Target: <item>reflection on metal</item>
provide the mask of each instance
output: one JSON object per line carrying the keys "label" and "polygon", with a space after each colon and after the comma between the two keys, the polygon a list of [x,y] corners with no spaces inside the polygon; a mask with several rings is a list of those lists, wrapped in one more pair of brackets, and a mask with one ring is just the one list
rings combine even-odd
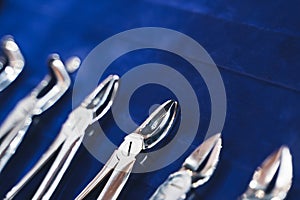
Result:
{"label": "reflection on metal", "polygon": [[284,200],[291,186],[292,182],[293,171],[292,162],[292,157],[290,153],[289,148],[285,146],[283,146],[271,155],[263,162],[261,166],[257,168],[249,184],[247,191],[241,196],[240,200]]}
{"label": "reflection on metal", "polygon": [[221,134],[217,134],[212,136],[203,142],[185,161],[182,166],[180,170],[170,175],[166,181],[159,187],[150,199],[151,200],[181,200],[186,198],[186,193],[188,193],[191,188],[196,188],[202,185],[208,181],[213,174],[216,168],[218,162],[221,149],[221,145],[222,141],[221,138]]}
{"label": "reflection on metal", "polygon": [[42,113],[58,101],[67,90],[69,88],[71,81],[68,73],[64,65],[57,54],[52,54],[49,59],[49,64],[50,72],[31,93],[20,101],[16,106],[9,114],[3,123],[0,128],[0,138],[2,141],[0,147],[0,173],[8,161],[13,155],[17,149],[26,133],[32,121],[32,116],[38,115]]}
{"label": "reflection on metal", "polygon": [[110,108],[116,95],[119,85],[119,77],[115,75],[111,75],[100,84],[81,104],[81,105],[71,112],[67,120],[64,124],[58,136],[49,148],[31,170],[22,178],[20,182],[9,191],[6,196],[6,199],[11,199],[24,187],[27,182],[33,178],[33,177],[56,152],[60,149],[57,156],[48,172],[37,191],[32,199],[49,199],[54,191],[78,149],[84,137],[85,131],[88,126],[101,118]]}
{"label": "reflection on metal", "polygon": [[170,100],[160,106],[132,133],[126,136],[123,142],[119,147],[112,155],[100,172],[96,176],[76,198],[76,200],[80,200],[83,199],[96,187],[107,177],[111,174],[108,180],[100,194],[99,199],[106,199],[115,200],[119,195],[122,189],[126,183],[136,160],[136,156],[142,151],[150,148],[154,146],[166,136],[174,123],[175,118],[177,111],[177,102]]}
{"label": "reflection on metal", "polygon": [[8,86],[16,79],[23,69],[25,64],[25,62],[22,54],[18,46],[15,42],[12,36],[4,36],[2,40],[2,46],[1,46],[3,53],[3,55],[4,56],[0,57],[0,91],[4,90],[4,89]]}

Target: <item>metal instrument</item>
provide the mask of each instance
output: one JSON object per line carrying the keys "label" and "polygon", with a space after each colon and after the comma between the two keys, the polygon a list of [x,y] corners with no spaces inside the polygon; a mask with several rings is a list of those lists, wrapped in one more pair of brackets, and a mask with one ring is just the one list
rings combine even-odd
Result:
{"label": "metal instrument", "polygon": [[240,200],[284,200],[292,184],[293,171],[292,162],[292,157],[290,153],[289,148],[285,146],[283,146],[272,154],[263,162],[261,166],[257,168],[250,182],[247,190],[240,198]]}
{"label": "metal instrument", "polygon": [[50,169],[32,199],[49,199],[59,183],[78,149],[84,137],[86,128],[104,116],[110,108],[116,95],[119,85],[119,77],[115,75],[111,75],[101,83],[100,83],[96,89],[82,102],[80,106],[73,110],[69,115],[60,132],[55,140],[49,148],[34,166],[21,180],[21,181],[8,192],[5,199],[11,199],[24,187],[27,182],[33,178],[33,177],[56,152],[60,149],[60,150]]}
{"label": "metal instrument", "polygon": [[[69,88],[71,81],[68,73],[64,65],[57,54],[52,54],[49,59],[50,74],[46,76],[40,83],[29,95],[22,99],[10,113],[3,123],[0,128],[0,139],[2,139],[2,142],[0,146],[0,172],[2,171],[6,164],[13,155],[22,141],[32,121],[32,117],[36,115],[40,115],[58,101],[67,90]],[[80,66],[78,64],[77,68]]]}
{"label": "metal instrument", "polygon": [[205,140],[185,161],[182,166],[180,170],[170,175],[164,183],[159,186],[159,187],[149,200],[182,200],[186,198],[186,194],[193,188],[197,188],[205,183],[210,179],[214,172],[217,164],[219,160],[219,156],[221,148],[221,134],[217,134]]}
{"label": "metal instrument", "polygon": [[133,167],[136,160],[136,156],[142,151],[151,148],[164,138],[171,128],[174,122],[177,111],[177,102],[170,100],[160,106],[132,133],[128,135],[124,138],[124,142],[115,150],[110,158],[100,172],[96,176],[76,198],[76,200],[79,200],[84,198],[107,177],[109,178],[98,198],[99,199],[111,199],[109,200],[117,199],[118,196],[128,179]]}
{"label": "metal instrument", "polygon": [[0,57],[0,92],[6,88],[8,86],[16,79],[23,69],[24,68],[25,62],[22,54],[18,46],[15,42],[12,36],[6,36],[2,38],[2,43],[1,47],[4,55]]}

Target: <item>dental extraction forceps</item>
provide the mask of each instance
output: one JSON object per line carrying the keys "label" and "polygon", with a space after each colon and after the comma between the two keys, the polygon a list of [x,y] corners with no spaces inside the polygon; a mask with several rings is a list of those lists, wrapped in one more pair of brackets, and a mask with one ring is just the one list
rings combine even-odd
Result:
{"label": "dental extraction forceps", "polygon": [[261,166],[257,168],[250,182],[247,190],[240,198],[240,200],[284,200],[292,184],[293,171],[292,162],[292,157],[290,153],[289,148],[285,146],[283,146],[272,154],[263,162]]}
{"label": "dental extraction forceps", "polygon": [[160,106],[132,133],[126,136],[121,144],[118,149],[115,150],[110,158],[100,172],[96,176],[76,198],[76,200],[80,200],[84,198],[107,177],[111,174],[100,195],[97,199],[113,200],[117,199],[118,196],[128,179],[133,167],[136,160],[136,156],[142,151],[151,148],[164,138],[171,128],[174,123],[176,112],[177,114],[177,102],[170,100]]}
{"label": "dental extraction forceps", "polygon": [[0,58],[0,92],[3,90],[14,81],[24,68],[25,62],[21,52],[18,46],[15,42],[12,36],[6,36],[2,38],[2,45],[1,47],[4,55]]}
{"label": "dental extraction forceps", "polygon": [[[50,70],[50,74],[45,76],[45,77],[40,83],[29,95],[22,99],[10,113],[3,123],[0,128],[0,139],[4,138],[0,146],[0,173],[6,164],[13,155],[17,149],[26,133],[32,121],[32,116],[39,115],[45,111],[61,98],[64,93],[66,92],[70,85],[71,81],[68,73],[64,65],[57,54],[52,54],[50,57],[48,62]],[[80,66],[78,64],[77,68]]]}
{"label": "dental extraction forceps", "polygon": [[48,172],[32,199],[49,199],[59,183],[78,149],[84,137],[86,128],[104,116],[110,108],[116,95],[119,85],[119,77],[115,75],[111,75],[98,85],[98,86],[77,108],[70,113],[59,134],[52,144],[35,165],[21,180],[21,181],[8,192],[5,199],[12,199],[23,187],[44,165],[60,148],[57,156]]}
{"label": "dental extraction forceps", "polygon": [[170,175],[164,183],[159,186],[159,187],[149,200],[182,200],[186,198],[186,194],[190,191],[191,188],[196,188],[202,185],[208,181],[214,172],[214,171],[219,160],[219,156],[221,148],[221,134],[217,134],[205,140],[185,161],[182,166],[180,170]]}

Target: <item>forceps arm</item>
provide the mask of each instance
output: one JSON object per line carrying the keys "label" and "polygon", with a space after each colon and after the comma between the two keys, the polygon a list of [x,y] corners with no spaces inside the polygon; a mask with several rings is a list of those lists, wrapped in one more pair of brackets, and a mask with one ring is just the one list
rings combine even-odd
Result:
{"label": "forceps arm", "polygon": [[120,153],[122,153],[118,150],[115,150],[114,152],[106,164],[102,169],[96,176],[85,188],[75,199],[76,200],[81,200],[85,198],[90,192],[102,182],[105,177],[107,177],[110,172],[113,171],[107,182],[104,187],[99,196],[97,199],[108,199],[112,200],[116,199],[124,186],[131,172],[136,159],[134,155],[124,158],[120,157]]}
{"label": "forceps arm", "polygon": [[117,150],[114,151],[114,152],[107,162],[103,167],[101,170],[94,178],[83,190],[75,199],[76,200],[81,200],[85,198],[94,188],[98,186],[109,173],[114,169],[118,162],[116,155]]}
{"label": "forceps arm", "polygon": [[[57,54],[52,54],[49,59],[49,65],[53,76],[46,76],[44,80],[33,90],[33,92],[18,103],[16,108],[10,113],[7,119],[4,123],[3,127],[0,128],[0,138],[6,136],[2,142],[0,146],[0,173],[5,165],[15,152],[19,145],[22,141],[32,121],[32,116],[40,114],[53,105],[65,92],[68,88],[70,84],[70,78],[62,62]],[[56,84],[46,93],[41,97],[38,95],[42,94],[47,87],[51,80],[56,80]]]}
{"label": "forceps arm", "polygon": [[35,194],[32,199],[34,200],[45,199],[49,199],[59,183],[63,175],[70,164],[70,163],[79,147],[83,138],[83,136],[77,138],[67,139],[63,145],[58,155],[47,174],[42,182],[40,186]]}
{"label": "forceps arm", "polygon": [[59,134],[55,140],[51,145],[49,148],[42,156],[34,166],[18,183],[7,193],[5,199],[3,200],[10,200],[14,198],[15,196],[33,177],[45,164],[53,155],[58,149],[62,144],[65,139],[65,136],[61,134]]}
{"label": "forceps arm", "polygon": [[0,172],[2,171],[6,164],[13,155],[21,142],[22,141],[25,134],[30,125],[32,120],[31,118],[32,116],[29,110],[33,109],[34,105],[34,99],[29,96],[19,102],[15,108],[10,112],[8,117],[5,120],[3,124],[0,128],[0,138],[3,138],[0,147]]}
{"label": "forceps arm", "polygon": [[121,159],[114,170],[107,183],[100,194],[97,200],[106,199],[116,200],[121,191],[128,179],[131,172],[136,159],[134,158],[136,157],[130,157],[132,158]]}
{"label": "forceps arm", "polygon": [[35,104],[34,99],[30,95],[19,102],[13,110],[9,113],[7,118],[5,119],[0,128],[0,139],[7,135],[10,131],[24,120],[24,118],[28,113],[26,110],[34,109],[33,108]]}
{"label": "forceps arm", "polygon": [[[60,59],[59,55],[55,54],[51,54],[48,59],[48,63],[52,76],[51,75],[47,75],[36,88],[32,93],[33,96],[37,96],[37,102],[36,102],[38,110],[35,110],[35,114],[39,114],[46,110],[59,100],[69,87],[71,83],[71,80],[66,68],[66,67]],[[43,91],[50,83],[51,79],[56,79],[56,82],[54,86],[44,95],[40,97],[39,96]]]}
{"label": "forceps arm", "polygon": [[31,122],[31,118],[25,118],[15,127],[11,130],[10,130],[8,135],[4,139],[1,144],[0,149],[0,172],[2,171],[6,164],[15,152],[17,148],[21,142]]}

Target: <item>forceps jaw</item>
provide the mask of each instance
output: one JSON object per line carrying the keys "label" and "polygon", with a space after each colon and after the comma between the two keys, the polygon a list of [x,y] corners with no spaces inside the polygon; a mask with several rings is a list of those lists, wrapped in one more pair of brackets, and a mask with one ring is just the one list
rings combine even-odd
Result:
{"label": "forceps jaw", "polygon": [[84,101],[81,105],[81,106],[91,110],[96,115],[91,123],[91,124],[97,121],[105,115],[111,107],[116,96],[119,86],[119,76],[115,75],[110,75],[103,81],[98,86]]}
{"label": "forceps jaw", "polygon": [[185,199],[188,192],[193,188],[195,188],[207,182],[212,175],[215,169],[218,162],[221,148],[221,134],[217,134],[207,139],[197,148],[194,151],[185,161],[182,166],[180,170],[170,175],[166,181],[159,186],[159,187],[151,197],[150,200],[171,200],[175,199],[178,200]]}
{"label": "forceps jaw", "polygon": [[241,199],[260,199],[264,200],[273,199],[284,200],[291,186],[292,182],[293,171],[292,164],[292,157],[290,153],[289,148],[285,146],[282,146],[275,152],[265,159],[261,166],[257,168],[249,184],[247,191],[242,195]]}
{"label": "forceps jaw", "polygon": [[205,140],[185,161],[182,166],[182,170],[186,170],[190,172],[192,179],[192,186],[193,188],[197,188],[198,186],[202,185],[208,181],[214,172],[216,168],[217,164],[219,160],[219,157],[222,146],[222,143],[221,134],[219,133]]}
{"label": "forceps jaw", "polygon": [[[59,183],[77,151],[81,143],[85,133],[85,130],[93,119],[93,113],[92,113],[81,105],[71,112],[67,120],[64,124],[60,132],[57,137],[52,144],[36,164],[14,187],[6,196],[6,199],[12,199],[33,177],[58,150],[58,154],[55,159],[53,163],[34,196],[33,199],[40,199],[42,198],[49,199]],[[95,89],[97,95],[100,88]],[[91,99],[97,96],[95,95],[90,95]]]}
{"label": "forceps jaw", "polygon": [[[18,46],[15,42],[12,36],[4,36],[2,40],[2,49],[5,55],[5,61],[8,61],[2,63],[1,70],[4,70],[1,72],[0,79],[0,91],[1,91],[7,87],[10,83],[14,81],[23,69],[25,64],[25,62],[22,54]],[[3,65],[7,64],[6,65],[6,66]],[[2,68],[6,68],[4,69],[2,69]]]}
{"label": "forceps jaw", "polygon": [[172,100],[168,100],[153,111],[150,115],[134,132],[139,134],[143,136],[144,138],[144,144],[143,149],[148,149],[153,147],[154,146],[164,138],[170,130],[173,124],[174,124],[176,113],[177,115],[178,104],[176,101]]}
{"label": "forceps jaw", "polygon": [[[51,54],[48,59],[48,64],[50,71],[50,75],[47,75],[36,88],[35,88],[31,94],[31,96],[33,96],[37,99],[36,106],[36,107],[33,112],[34,115],[39,115],[53,105],[66,91],[69,87],[71,83],[71,80],[65,65],[63,63],[60,58],[58,54]],[[79,66],[78,64],[77,69]]]}
{"label": "forceps jaw", "polygon": [[[112,155],[108,161],[102,169],[96,176],[85,188],[76,198],[76,200],[79,200],[84,198],[107,176],[110,171],[113,171],[108,180],[108,181],[101,192],[98,199],[116,199],[124,186],[130,174],[136,160],[136,156],[143,150],[146,149],[145,144],[145,140],[149,139],[153,139],[153,143],[149,144],[152,146],[161,140],[168,132],[173,124],[175,116],[177,109],[177,102],[173,101],[167,101],[155,110],[146,120],[139,128],[132,133],[126,136],[124,140],[119,147]],[[158,136],[158,138],[154,137]]]}

